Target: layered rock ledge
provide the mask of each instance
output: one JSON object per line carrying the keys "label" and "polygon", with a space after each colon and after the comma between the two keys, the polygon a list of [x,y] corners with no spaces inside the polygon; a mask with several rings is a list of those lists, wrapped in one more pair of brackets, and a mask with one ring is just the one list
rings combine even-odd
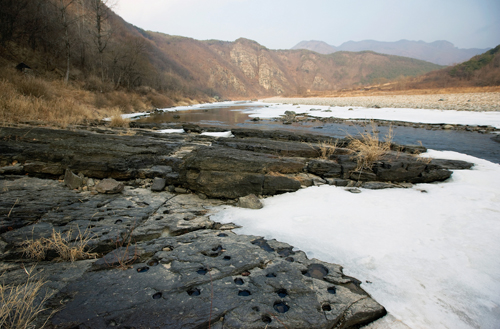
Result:
{"label": "layered rock ledge", "polygon": [[[53,232],[67,234],[74,243],[82,232],[90,237],[88,244],[97,258],[63,263],[54,251],[49,251],[36,266],[36,271],[48,281],[45,287],[54,294],[47,304],[50,310],[58,311],[49,321],[48,328],[283,328],[355,328],[385,315],[385,310],[362,289],[360,280],[343,275],[341,266],[307,258],[304,253],[285,243],[254,236],[237,235],[231,231],[235,225],[215,223],[209,218],[215,207],[235,203],[235,199],[251,194],[270,195],[293,191],[305,186],[331,184],[372,188],[407,187],[413,183],[447,180],[453,168],[470,168],[471,164],[459,161],[434,160],[422,162],[409,154],[423,151],[423,147],[393,146],[396,151],[376,162],[371,170],[356,170],[356,163],[343,147],[347,141],[337,140],[337,150],[321,160],[322,148],[330,140],[312,135],[297,135],[286,132],[264,132],[234,128],[235,139],[220,139],[192,134],[166,135],[143,129],[134,130],[134,135],[126,131],[97,128],[93,131],[6,127],[0,130],[0,261],[3,283],[20,284],[26,276],[25,268],[34,264],[21,250],[28,239],[48,238]],[[118,180],[121,187],[112,187],[114,194],[98,193],[97,186],[109,177]]]}

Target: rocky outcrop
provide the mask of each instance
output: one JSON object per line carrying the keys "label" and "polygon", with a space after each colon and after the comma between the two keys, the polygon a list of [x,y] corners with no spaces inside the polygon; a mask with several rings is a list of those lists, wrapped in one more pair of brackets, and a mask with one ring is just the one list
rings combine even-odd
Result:
{"label": "rocky outcrop", "polygon": [[[249,194],[270,195],[296,191],[303,185],[308,186],[307,180],[318,183],[327,179],[339,179],[348,180],[348,186],[361,182],[426,183],[445,180],[451,176],[451,169],[472,165],[449,161],[439,161],[427,162],[405,153],[391,153],[374,162],[371,167],[359,170],[351,151],[345,149],[346,140],[336,140],[336,151],[326,157],[321,153],[326,141],[333,142],[325,137],[276,131],[266,132],[244,129],[233,129],[236,138],[222,139],[194,134],[166,135],[138,129],[135,136],[119,136],[114,130],[88,131],[67,131],[36,128],[4,128],[0,133],[0,151],[0,165],[6,166],[0,170],[39,177],[64,178],[63,173],[69,169],[78,177],[99,179],[108,178],[131,181],[138,179],[157,179],[153,189],[160,192],[165,186],[202,193],[210,197],[235,199]],[[405,147],[406,151],[412,153],[422,151],[422,147]],[[304,174],[310,175],[304,181]],[[68,173],[67,182],[72,177]]]}
{"label": "rocky outcrop", "polygon": [[[385,309],[375,301],[362,289],[360,281],[344,275],[341,266],[307,258],[303,252],[295,250],[288,244],[255,236],[236,235],[231,230],[235,226],[230,224],[221,225],[210,220],[211,209],[224,203],[219,200],[204,200],[193,194],[175,194],[168,192],[154,192],[141,188],[126,187],[121,194],[94,194],[69,189],[63,182],[20,176],[0,179],[1,214],[19,199],[14,209],[5,220],[30,222],[28,226],[13,228],[0,234],[0,265],[3,283],[18,285],[25,279],[25,269],[34,264],[21,251],[26,240],[48,237],[54,230],[66,236],[68,232],[81,232],[90,237],[88,246],[96,253],[96,259],[81,260],[73,263],[57,261],[57,254],[51,251],[36,266],[47,281],[45,287],[55,295],[45,305],[56,314],[48,322],[48,328],[187,328],[256,328],[285,326],[290,329],[310,327],[319,328],[349,328],[373,321],[385,314]],[[28,201],[36,196],[38,204],[43,204],[36,222],[26,219],[23,214],[35,207]],[[38,317],[39,325],[45,321],[47,312]]]}

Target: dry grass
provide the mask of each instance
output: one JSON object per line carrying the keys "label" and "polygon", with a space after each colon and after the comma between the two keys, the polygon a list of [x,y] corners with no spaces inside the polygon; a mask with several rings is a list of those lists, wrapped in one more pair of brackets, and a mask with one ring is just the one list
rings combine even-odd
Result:
{"label": "dry grass", "polygon": [[130,123],[130,119],[123,118],[120,111],[116,110],[111,117],[111,120],[109,126],[112,127],[117,127],[128,128]]}
{"label": "dry grass", "polygon": [[314,149],[318,149],[318,154],[319,152],[318,158],[328,160],[334,154],[336,149],[337,149],[337,141],[334,142],[331,140],[325,142],[321,142],[315,145],[311,145]]}
{"label": "dry grass", "polygon": [[[29,270],[25,269],[27,276],[26,282],[20,285],[6,285],[0,282],[0,328],[11,329],[23,329],[34,328],[33,323],[40,314],[45,311],[44,304],[52,295],[47,291],[43,294],[42,289],[46,282],[38,279],[33,275],[34,267]],[[44,327],[46,322],[40,327]]]}
{"label": "dry grass", "polygon": [[360,137],[356,138],[349,135],[350,141],[347,147],[350,150],[354,153],[353,157],[357,162],[357,166],[356,171],[364,169],[372,169],[373,163],[379,160],[390,151],[393,137],[391,126],[383,141],[379,140],[378,132],[376,124],[372,121],[371,126],[371,131],[360,133]]}
{"label": "dry grass", "polygon": [[[135,246],[135,241],[133,241],[132,236],[135,227],[132,227],[130,230],[119,234],[116,239],[115,244],[115,250],[110,253],[113,256],[108,266],[124,270],[131,268],[133,263],[138,259],[138,255],[137,250]],[[131,248],[133,248],[133,254],[131,257]]]}
{"label": "dry grass", "polygon": [[[24,123],[34,123],[50,125],[64,128],[70,125],[83,124],[104,119],[118,113],[142,112],[154,108],[162,108],[174,105],[171,98],[152,89],[146,90],[143,94],[124,90],[113,90],[113,86],[108,83],[102,83],[97,77],[91,77],[84,81],[76,81],[66,84],[58,80],[52,81],[32,76],[27,76],[9,68],[0,67],[0,125]],[[116,122],[116,126],[128,126],[126,121]]]}
{"label": "dry grass", "polygon": [[60,260],[73,262],[77,260],[95,257],[95,254],[89,252],[87,245],[91,238],[88,231],[82,233],[79,231],[76,238],[72,239],[73,233],[72,229],[64,233],[58,232],[54,230],[49,238],[42,238],[35,240],[32,239],[25,242],[23,246],[23,253],[28,257],[40,261],[46,258],[47,252],[50,250],[54,250],[59,256]]}

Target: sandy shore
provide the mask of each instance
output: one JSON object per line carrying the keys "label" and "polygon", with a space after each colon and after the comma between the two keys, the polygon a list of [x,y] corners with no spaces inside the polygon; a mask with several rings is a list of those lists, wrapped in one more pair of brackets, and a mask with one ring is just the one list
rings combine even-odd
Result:
{"label": "sandy shore", "polygon": [[312,98],[294,98],[276,97],[264,99],[264,102],[275,103],[295,103],[309,105],[318,105],[351,107],[371,107],[378,106],[382,108],[411,108],[434,109],[450,110],[469,111],[500,111],[500,92],[489,92],[485,93],[436,94],[420,95],[363,96],[351,97]]}

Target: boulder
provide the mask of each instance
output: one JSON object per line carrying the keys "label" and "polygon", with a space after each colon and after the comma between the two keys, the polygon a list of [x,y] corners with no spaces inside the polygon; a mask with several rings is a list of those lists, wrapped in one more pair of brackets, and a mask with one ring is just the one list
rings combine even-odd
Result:
{"label": "boulder", "polygon": [[103,180],[98,183],[100,184],[97,184],[96,189],[99,193],[108,194],[114,194],[122,192],[124,188],[123,184],[113,179],[103,179]]}
{"label": "boulder", "polygon": [[153,185],[151,186],[151,190],[157,192],[164,190],[164,189],[166,185],[166,180],[165,178],[156,177],[153,181]]}
{"label": "boulder", "polygon": [[259,209],[263,208],[263,204],[261,202],[258,197],[253,194],[251,194],[244,197],[240,197],[237,203],[237,206],[242,208],[255,209]]}
{"label": "boulder", "polygon": [[72,189],[76,189],[82,186],[83,185],[83,181],[82,177],[79,176],[74,174],[71,170],[67,169],[66,169],[64,177],[64,181],[66,185],[67,186]]}
{"label": "boulder", "polygon": [[306,170],[310,173],[317,175],[324,178],[337,178],[341,177],[342,171],[342,166],[334,161],[326,160],[316,159],[308,162]]}

